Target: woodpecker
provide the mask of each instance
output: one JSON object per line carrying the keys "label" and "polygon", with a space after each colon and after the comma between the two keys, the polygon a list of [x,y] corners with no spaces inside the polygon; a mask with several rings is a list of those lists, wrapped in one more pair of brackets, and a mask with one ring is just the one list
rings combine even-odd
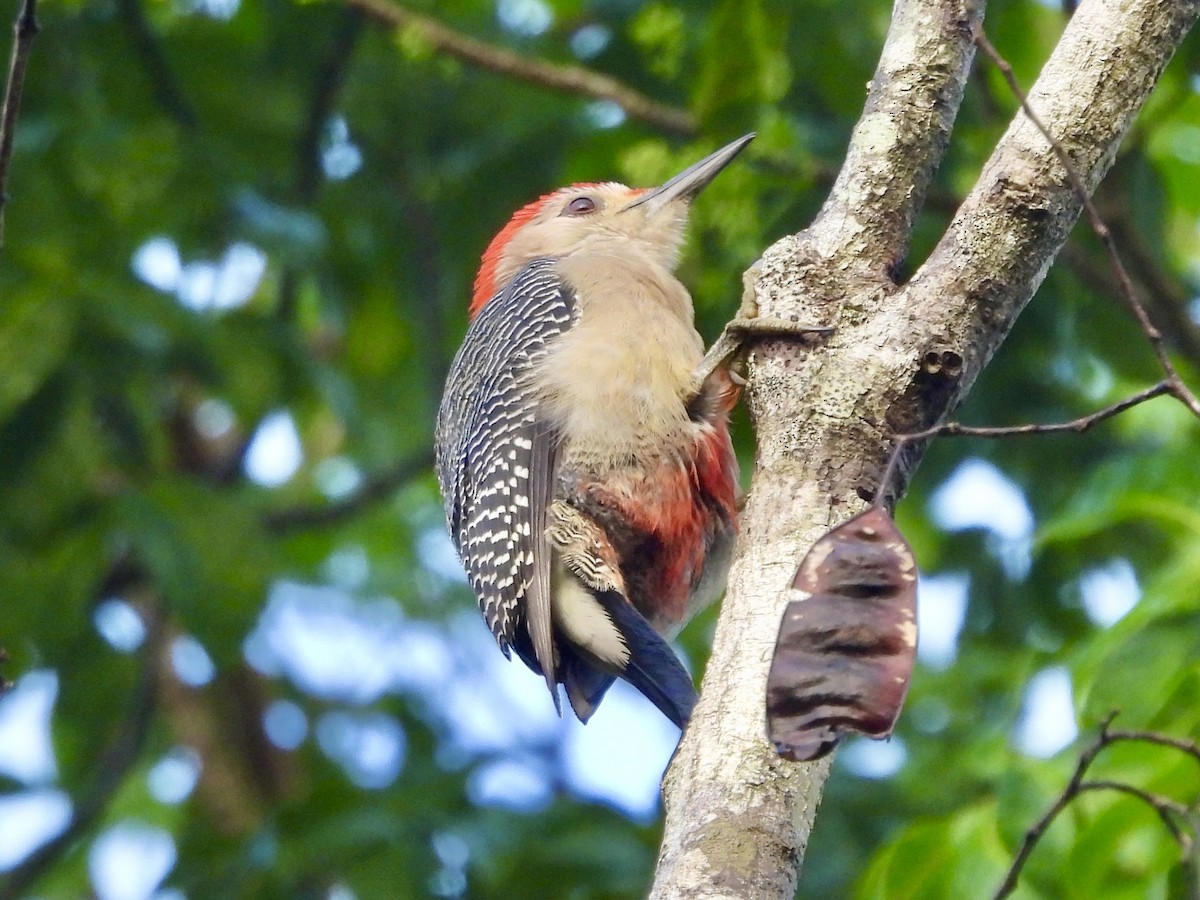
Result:
{"label": "woodpecker", "polygon": [[697,695],[691,678],[667,643],[694,613],[722,593],[737,527],[737,465],[726,422],[739,390],[725,366],[700,370],[705,347],[695,328],[691,296],[674,275],[691,200],[754,138],[749,134],[703,159],[655,189],[633,189],[617,183],[580,183],[554,191],[521,208],[488,245],[475,281],[468,331],[450,369],[436,424],[436,466],[450,532],[488,625],[506,656],[512,651],[543,677],[559,709],[558,683],[580,721],[587,721],[616,677],[629,681],[681,729],[686,725]]}

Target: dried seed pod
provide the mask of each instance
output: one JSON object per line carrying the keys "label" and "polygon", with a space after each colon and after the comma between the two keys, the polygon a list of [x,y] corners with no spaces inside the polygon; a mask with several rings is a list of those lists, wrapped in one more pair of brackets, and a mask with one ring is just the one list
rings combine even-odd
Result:
{"label": "dried seed pod", "polygon": [[906,694],[915,658],[917,636],[915,619],[917,572],[912,552],[884,509],[874,507],[828,532],[814,544],[797,571],[792,587],[811,593],[808,599],[790,602],[785,609],[768,678],[766,705],[768,734],[781,756],[796,761],[814,760],[831,751],[844,731],[856,731],[876,739],[890,735]]}

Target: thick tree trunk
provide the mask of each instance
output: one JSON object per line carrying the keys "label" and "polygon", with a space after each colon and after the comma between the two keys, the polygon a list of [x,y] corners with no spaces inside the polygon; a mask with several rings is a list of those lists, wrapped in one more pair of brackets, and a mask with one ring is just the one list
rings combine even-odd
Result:
{"label": "thick tree trunk", "polygon": [[[837,326],[837,332],[815,348],[768,341],[751,354],[747,396],[758,434],[758,455],[737,553],[698,707],[665,781],[666,826],[652,898],[791,897],[830,763],[791,764],[778,758],[764,737],[765,676],[784,603],[794,598],[787,586],[804,551],[829,527],[859,511],[874,492],[891,446],[890,434],[924,429],[957,405],[1034,293],[1082,209],[1051,147],[1025,115],[1017,115],[933,254],[906,285],[892,280],[906,252],[912,222],[947,141],[972,58],[969,18],[983,10],[958,0],[897,0],[889,36],[842,171],[814,225],[773,245],[748,276],[762,315]],[[1113,162],[1120,140],[1197,15],[1200,0],[1089,0],[1080,6],[1030,94],[1031,106],[1070,156],[1091,191]]]}

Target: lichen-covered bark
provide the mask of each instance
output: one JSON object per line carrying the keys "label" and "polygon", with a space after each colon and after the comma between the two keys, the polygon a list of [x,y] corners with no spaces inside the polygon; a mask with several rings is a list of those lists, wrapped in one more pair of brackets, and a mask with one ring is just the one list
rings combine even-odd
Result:
{"label": "lichen-covered bark", "polygon": [[[830,339],[812,348],[772,340],[751,353],[747,397],[758,433],[758,455],[736,555],[699,704],[665,781],[666,823],[653,898],[791,897],[829,763],[795,764],[779,760],[765,739],[765,680],[788,585],[803,552],[829,527],[859,511],[875,489],[891,445],[889,434],[928,427],[955,406],[1006,336],[1016,316],[1034,294],[1081,208],[1049,144],[1023,115],[1017,116],[933,254],[906,285],[891,280],[906,249],[913,218],[946,143],[971,59],[968,10],[959,0],[899,0],[885,49],[844,166],[827,203],[811,227],[772,246],[752,272],[751,283],[762,315],[838,325]],[[1032,106],[1068,152],[1090,189],[1104,176],[1129,125],[1197,15],[1200,0],[1098,0],[1081,4],[1030,95]]]}

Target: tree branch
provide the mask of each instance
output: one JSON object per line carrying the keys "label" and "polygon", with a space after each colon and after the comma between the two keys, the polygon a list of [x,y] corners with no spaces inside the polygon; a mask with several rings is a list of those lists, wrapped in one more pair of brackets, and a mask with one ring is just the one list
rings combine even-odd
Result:
{"label": "tree branch", "polygon": [[1200,764],[1200,744],[1195,741],[1159,732],[1134,730],[1111,729],[1106,731],[1111,742],[1126,741],[1146,742],[1177,750],[1193,758],[1196,762]]}
{"label": "tree branch", "polygon": [[994,895],[995,900],[1001,900],[1014,890],[1025,863],[1035,847],[1054,820],[1075,797],[1090,765],[1107,744],[1107,729],[1116,714],[1112,712],[1101,724],[1099,733],[1095,741],[1080,754],[1071,777],[1067,784],[1051,806],[1025,833],[1020,847],[1006,875],[1005,879]]}
{"label": "tree branch", "polygon": [[1094,412],[1066,422],[1054,423],[1035,423],[1012,426],[981,427],[964,425],[956,422],[944,423],[919,432],[895,436],[898,440],[904,443],[936,437],[969,437],[992,438],[1063,433],[1083,433],[1098,424],[1150,399],[1171,393],[1170,384],[1164,380],[1148,388]]}
{"label": "tree branch", "polygon": [[4,242],[4,213],[8,198],[7,187],[15,130],[19,114],[25,73],[33,41],[40,29],[36,16],[36,0],[22,0],[22,5],[13,28],[14,37],[2,109],[0,109],[0,249]]}
{"label": "tree branch", "polygon": [[[791,897],[830,761],[792,765],[777,758],[765,738],[762,719],[767,668],[789,581],[803,550],[834,523],[845,519],[876,493],[895,435],[927,429],[957,405],[1029,301],[1083,207],[1052,148],[1023,113],[1016,117],[932,255],[909,284],[896,287],[888,269],[907,245],[908,235],[890,233],[912,221],[905,193],[917,194],[939,159],[955,109],[925,119],[935,134],[911,143],[894,138],[902,128],[889,122],[913,112],[888,84],[889,66],[882,62],[872,87],[874,128],[859,124],[839,184],[855,187],[833,197],[810,229],[776,243],[749,274],[753,297],[765,318],[838,325],[838,331],[816,352],[794,342],[765,340],[749,354],[747,396],[759,439],[754,479],[700,700],[666,779],[666,826],[652,897]],[[1090,191],[1110,167],[1117,145],[1199,11],[1197,0],[1122,0],[1080,5],[1028,98],[1065,150]],[[903,47],[916,64],[931,62],[920,77],[937,83],[964,79],[971,53],[968,12],[958,0],[900,0],[894,15],[885,58],[904,58]],[[905,483],[923,447],[914,444],[898,481]],[[926,94],[948,103],[962,91],[943,86]],[[935,29],[948,50],[937,54],[924,42]],[[889,170],[879,160],[924,153]],[[890,216],[888,229],[874,227],[874,215]],[[894,149],[878,154],[869,145],[877,140]]]}
{"label": "tree branch", "polygon": [[488,71],[536,84],[554,90],[616,103],[631,117],[669,132],[686,136],[694,134],[697,126],[690,112],[658,102],[612,77],[580,66],[559,64],[539,59],[525,57],[506,48],[484,42],[456,31],[433,18],[413,11],[387,0],[345,0],[348,4],[361,10],[383,25],[414,35],[437,50]]}
{"label": "tree branch", "polygon": [[[863,332],[842,327],[826,345],[838,351],[807,353],[798,343],[769,340],[750,356],[747,398],[758,434],[758,455],[752,490],[742,515],[741,534],[700,699],[665,781],[666,824],[652,898],[793,897],[797,873],[831,759],[799,765],[780,760],[766,739],[763,721],[767,670],[791,579],[802,552],[836,520],[847,514],[854,495],[856,461],[872,446],[885,446],[877,424],[871,444],[855,437],[865,429],[854,403],[883,380],[861,381],[878,366],[863,363],[879,356],[875,343],[857,343]],[[771,247],[747,279],[763,317],[832,324],[844,303],[858,321],[894,292],[893,270],[905,251],[916,210],[947,145],[973,54],[967,17],[958,0],[899,0],[867,101],[867,113],[854,132],[844,168],[814,226]]]}
{"label": "tree branch", "polygon": [[969,30],[983,10],[965,11],[959,2],[902,2],[895,3],[891,27],[869,88],[864,110],[854,129],[844,163],[816,220],[807,231],[821,254],[854,262],[864,276],[894,281],[908,249],[912,228],[938,165],[948,145],[974,53]]}
{"label": "tree branch", "polygon": [[1023,112],[1050,145],[1063,168],[1076,198],[1082,205],[1087,221],[1103,245],[1119,287],[1119,296],[1137,321],[1148,340],[1166,377],[1169,391],[1195,415],[1200,418],[1200,402],[1185,385],[1169,357],[1163,335],[1153,323],[1137,296],[1133,283],[1123,263],[1111,230],[1103,220],[1093,201],[1080,173],[1063,144],[1051,132],[1036,113],[1016,79],[1011,66],[997,51],[978,25],[973,25],[973,39],[1001,71],[1014,95],[1019,99]]}
{"label": "tree branch", "polygon": [[1186,819],[1190,810],[1186,805],[1165,796],[1151,792],[1127,783],[1110,780],[1093,780],[1080,783],[1078,787],[1079,792],[1108,790],[1126,794],[1140,800],[1154,810],[1170,833],[1185,855],[1190,852],[1193,842],[1193,837],[1181,828],[1175,818]]}
{"label": "tree branch", "polygon": [[1200,762],[1200,747],[1194,742],[1158,732],[1112,730],[1109,726],[1118,713],[1112,712],[1102,721],[1096,739],[1080,754],[1071,777],[1051,806],[1026,832],[1003,881],[993,896],[995,900],[1002,900],[1016,889],[1021,873],[1031,854],[1057,816],[1080,794],[1086,791],[1113,790],[1134,796],[1153,808],[1172,835],[1184,855],[1190,854],[1195,844],[1195,835],[1181,828],[1176,817],[1189,824],[1191,809],[1174,799],[1150,792],[1127,783],[1110,780],[1083,781],[1084,777],[1097,756],[1108,746],[1121,741],[1143,741],[1182,751]]}
{"label": "tree branch", "polygon": [[[914,321],[930,322],[932,329],[948,331],[949,342],[969,347],[959,396],[971,385],[1041,281],[1084,206],[1084,201],[1111,165],[1119,143],[1174,50],[1196,18],[1197,3],[1168,0],[1137,0],[1119,4],[1082,6],[1073,17],[1045,68],[934,252],[914,277],[908,291]],[[946,304],[946,296],[966,298],[970,307],[965,317],[960,304]],[[1069,159],[1078,175],[1076,184],[1061,158]],[[1023,109],[1037,110],[1037,123]],[[1040,123],[1058,147],[1042,134]]]}

